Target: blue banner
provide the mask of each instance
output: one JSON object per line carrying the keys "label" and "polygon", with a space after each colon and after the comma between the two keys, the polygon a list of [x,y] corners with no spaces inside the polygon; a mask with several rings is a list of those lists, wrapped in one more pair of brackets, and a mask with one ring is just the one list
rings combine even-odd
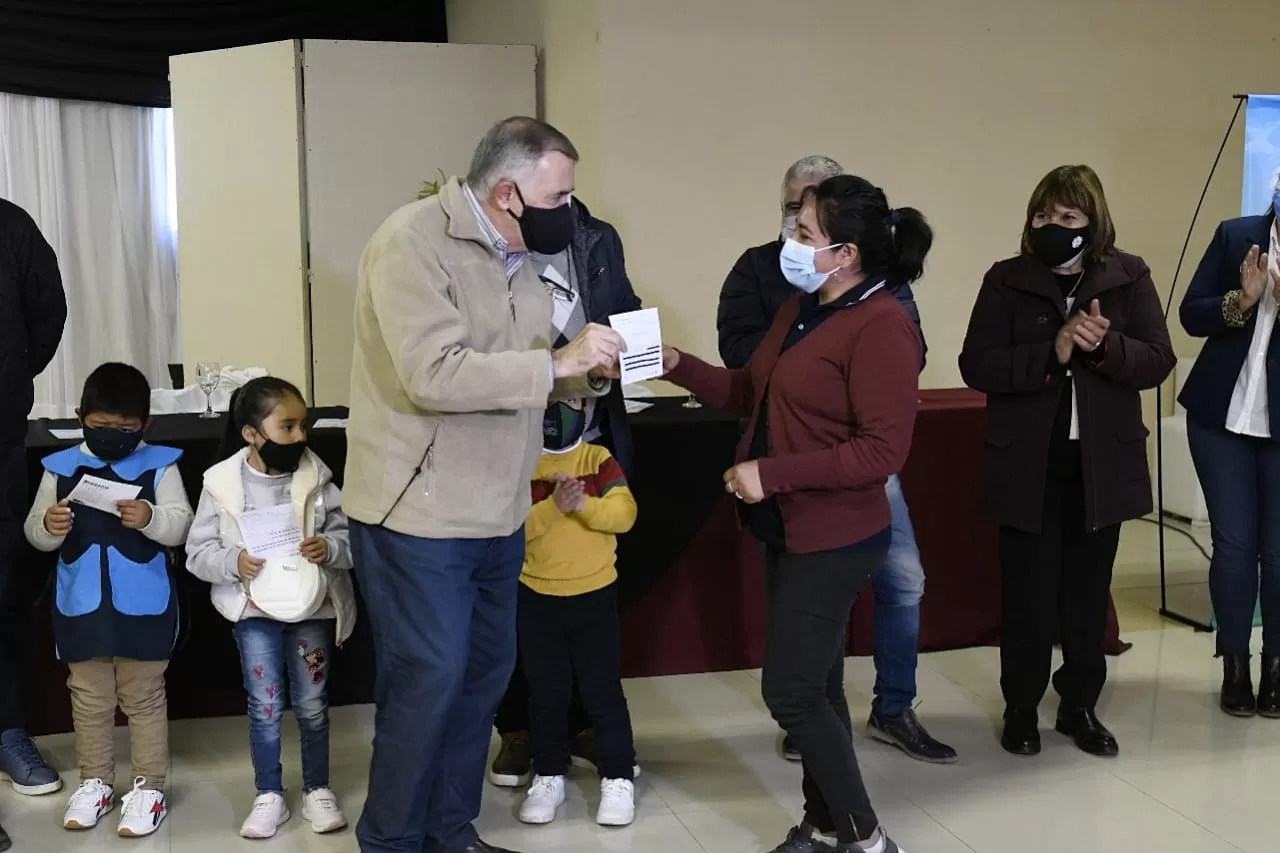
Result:
{"label": "blue banner", "polygon": [[1266,213],[1271,207],[1277,176],[1280,171],[1280,95],[1248,95],[1246,111],[1244,165],[1242,185],[1242,216],[1259,215]]}

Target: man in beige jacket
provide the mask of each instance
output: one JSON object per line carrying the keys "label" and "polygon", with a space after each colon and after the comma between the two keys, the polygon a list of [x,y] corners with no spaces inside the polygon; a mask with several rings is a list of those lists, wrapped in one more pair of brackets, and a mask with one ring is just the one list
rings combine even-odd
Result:
{"label": "man in beige jacket", "polygon": [[550,398],[601,395],[610,385],[594,376],[615,364],[624,343],[610,328],[590,324],[566,346],[552,353],[552,298],[525,257],[531,251],[554,255],[573,238],[572,196],[577,151],[563,134],[541,121],[519,117],[500,122],[480,141],[465,181],[451,179],[437,196],[399,209],[375,232],[362,257],[356,305],[348,458],[344,489],[357,575],[372,627],[377,662],[375,735],[367,802],[356,832],[363,853],[502,853],[479,839],[472,823],[480,811],[482,782],[493,717],[514,665],[516,593],[525,548],[523,526],[531,504],[530,481],[540,453],[542,416]]}

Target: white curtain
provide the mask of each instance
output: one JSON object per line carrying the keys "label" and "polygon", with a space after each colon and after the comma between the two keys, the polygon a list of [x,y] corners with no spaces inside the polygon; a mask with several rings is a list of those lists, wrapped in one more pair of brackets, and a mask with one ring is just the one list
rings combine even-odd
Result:
{"label": "white curtain", "polygon": [[0,93],[0,196],[28,210],[57,254],[68,303],[68,321],[57,356],[36,383],[33,417],[72,416],[85,378],[98,364],[121,360],[139,368],[155,387],[170,387],[167,364],[178,361],[178,296],[172,184],[171,111],[29,97]]}

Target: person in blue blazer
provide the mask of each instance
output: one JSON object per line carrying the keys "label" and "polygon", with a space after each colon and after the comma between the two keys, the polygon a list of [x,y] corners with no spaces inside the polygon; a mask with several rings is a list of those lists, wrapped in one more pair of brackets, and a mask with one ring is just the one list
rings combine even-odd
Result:
{"label": "person in blue blazer", "polygon": [[[1207,339],[1178,400],[1186,408],[1189,446],[1208,509],[1213,549],[1210,571],[1210,591],[1217,624],[1217,654],[1223,659],[1224,676],[1219,705],[1231,716],[1280,718],[1280,335],[1273,334],[1280,305],[1280,233],[1275,222],[1280,209],[1280,180],[1270,212],[1221,222],[1180,305],[1180,321],[1188,334]],[[1262,665],[1258,693],[1254,694],[1250,665],[1250,639],[1260,588],[1263,623]]]}

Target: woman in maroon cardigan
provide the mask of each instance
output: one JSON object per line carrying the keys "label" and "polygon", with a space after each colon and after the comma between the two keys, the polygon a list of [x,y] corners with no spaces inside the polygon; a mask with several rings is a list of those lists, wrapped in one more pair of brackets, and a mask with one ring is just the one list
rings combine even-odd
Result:
{"label": "woman in maroon cardigan", "polygon": [[923,354],[919,333],[889,288],[918,278],[933,237],[925,218],[915,209],[890,210],[883,192],[860,177],[840,176],[823,181],[805,200],[795,236],[780,253],[783,273],[800,292],[782,307],[746,369],[726,370],[669,349],[665,354],[666,378],[722,410],[751,417],[734,466],[724,476],[726,490],[740,498],[743,520],[765,547],[770,612],[761,690],[767,707],[801,752],[804,768],[805,820],[777,850],[792,853],[815,851],[847,850],[898,851],[880,827],[862,781],[851,741],[852,726],[843,688],[845,630],[851,606],[884,561],[890,539],[890,508],[884,491],[887,478],[901,470],[908,454],[917,403],[917,377]]}
{"label": "woman in maroon cardigan", "polygon": [[981,505],[998,523],[1003,585],[1001,684],[1006,706],[1002,746],[1012,754],[1031,755],[1040,752],[1037,708],[1048,686],[1055,630],[1059,631],[1065,664],[1052,678],[1061,699],[1055,728],[1088,754],[1117,755],[1118,744],[1094,713],[1107,673],[1104,644],[1112,571],[1122,522],[1151,512],[1152,502],[1140,392],[1161,384],[1176,363],[1160,303],[1148,266],[1139,257],[1116,250],[1114,229],[1100,181],[1088,166],[1064,166],[1051,171],[1034,190],[1027,208],[1020,255],[993,265],[980,288],[958,363],[966,384],[988,394],[988,420],[981,474]]}

